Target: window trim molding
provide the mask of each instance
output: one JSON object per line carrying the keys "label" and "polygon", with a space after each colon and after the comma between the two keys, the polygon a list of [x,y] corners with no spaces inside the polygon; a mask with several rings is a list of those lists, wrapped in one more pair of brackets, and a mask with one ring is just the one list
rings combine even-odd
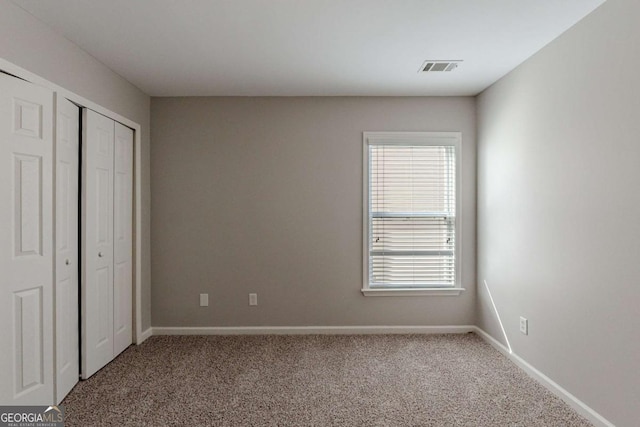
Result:
{"label": "window trim molding", "polygon": [[[461,271],[462,251],[462,199],[461,194],[462,132],[399,132],[377,131],[364,131],[363,136],[363,213],[362,217],[363,227],[363,285],[361,291],[364,296],[455,296],[463,292]],[[455,255],[456,259],[455,272],[455,283],[454,287],[408,288],[370,288],[369,283],[369,190],[369,156],[368,149],[370,145],[408,145],[406,144],[425,145],[446,145],[454,147],[456,156],[455,172],[456,184],[456,223],[455,230],[456,236]]]}

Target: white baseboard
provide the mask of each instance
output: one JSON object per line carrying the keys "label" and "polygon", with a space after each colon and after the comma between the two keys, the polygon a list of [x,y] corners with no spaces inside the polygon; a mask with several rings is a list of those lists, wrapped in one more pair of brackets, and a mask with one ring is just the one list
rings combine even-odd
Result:
{"label": "white baseboard", "polygon": [[154,328],[150,327],[149,328],[142,332],[140,336],[138,338],[136,343],[137,345],[142,344],[145,340],[153,335],[153,329]]}
{"label": "white baseboard", "polygon": [[598,427],[615,427],[614,425],[587,405],[551,379],[514,353],[509,351],[510,350],[486,332],[478,327],[474,327],[475,332],[488,343],[503,354],[535,380],[561,399],[582,416]]}
{"label": "white baseboard", "polygon": [[353,335],[366,334],[437,334],[466,333],[475,331],[475,326],[468,325],[460,326],[259,326],[237,327],[153,327],[153,335],[308,335],[312,334],[333,335],[342,335],[349,334]]}

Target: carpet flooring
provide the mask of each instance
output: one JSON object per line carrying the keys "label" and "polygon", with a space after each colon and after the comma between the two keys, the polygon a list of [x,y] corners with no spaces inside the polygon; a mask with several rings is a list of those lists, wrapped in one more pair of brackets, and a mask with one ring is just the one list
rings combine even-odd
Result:
{"label": "carpet flooring", "polygon": [[474,334],[448,335],[264,336],[153,336],[141,345],[131,347],[87,381],[80,382],[64,400],[67,426],[337,426],[591,426],[588,422]]}

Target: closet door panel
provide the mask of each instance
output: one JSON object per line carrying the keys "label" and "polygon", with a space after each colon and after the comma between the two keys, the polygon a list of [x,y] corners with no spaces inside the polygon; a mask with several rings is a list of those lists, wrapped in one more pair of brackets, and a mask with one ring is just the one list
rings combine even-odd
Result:
{"label": "closet door panel", "polygon": [[133,271],[132,265],[133,203],[133,130],[115,122],[115,153],[114,208],[114,355],[118,354],[128,347],[132,342],[132,289]]}
{"label": "closet door panel", "polygon": [[56,190],[55,194],[56,214],[55,296],[56,320],[56,402],[59,403],[69,392],[78,381],[79,372],[78,291],[78,268],[79,264],[78,235],[79,165],[80,148],[79,133],[80,109],[68,100],[58,96],[56,115]]}
{"label": "closet door panel", "polygon": [[83,109],[83,142],[82,146],[83,160],[82,205],[83,209],[82,258],[81,305],[82,327],[82,378],[88,378],[113,359],[114,354],[113,325],[113,263],[114,243],[113,239],[114,177],[114,121],[90,110]]}
{"label": "closet door panel", "polygon": [[0,309],[0,342],[4,348],[0,352],[0,402],[5,405],[50,405],[54,397],[53,368],[53,191],[53,92],[7,75],[0,73],[0,199]]}

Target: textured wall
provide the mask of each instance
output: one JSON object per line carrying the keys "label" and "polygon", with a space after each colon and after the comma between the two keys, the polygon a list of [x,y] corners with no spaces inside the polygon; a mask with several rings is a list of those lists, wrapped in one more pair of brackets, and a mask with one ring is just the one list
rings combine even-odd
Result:
{"label": "textured wall", "polygon": [[151,325],[150,295],[150,149],[150,98],[145,94],[78,47],[20,8],[7,0],[0,0],[0,57],[121,115],[141,125],[143,194],[142,235],[143,246],[142,263],[142,308],[143,330]]}
{"label": "textured wall", "polygon": [[[478,200],[478,323],[498,339],[503,339],[482,280],[488,283],[514,352],[618,426],[636,426],[640,417],[640,352],[638,303],[640,299],[640,199],[638,191],[640,180],[640,48],[640,3],[636,0],[610,0],[479,97],[478,118],[479,195]],[[531,333],[526,337],[518,332],[518,316],[528,317]]]}
{"label": "textured wall", "polygon": [[[347,325],[463,325],[474,321],[475,283],[475,98],[214,98],[152,98],[152,249],[152,309],[154,326]],[[463,131],[462,168],[462,278],[467,291],[458,297],[364,297],[361,293],[362,280],[362,131]],[[198,307],[198,293],[210,293],[210,307]],[[259,306],[248,307],[247,293],[258,292]]]}

